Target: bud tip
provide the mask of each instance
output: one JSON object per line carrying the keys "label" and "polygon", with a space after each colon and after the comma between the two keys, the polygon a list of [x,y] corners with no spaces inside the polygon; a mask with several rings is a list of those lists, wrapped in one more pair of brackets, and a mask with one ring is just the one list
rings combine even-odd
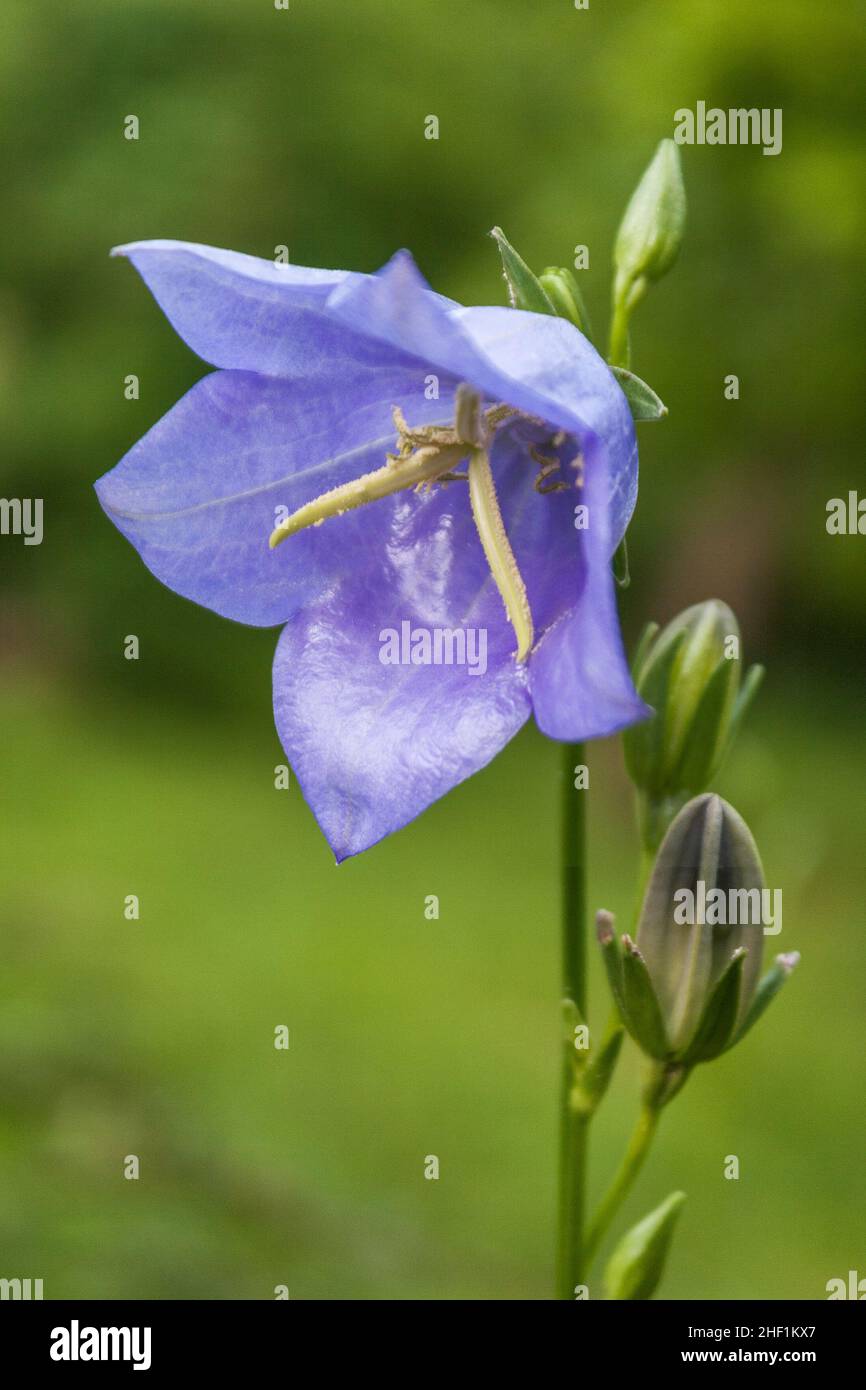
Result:
{"label": "bud tip", "polygon": [[615,919],[612,913],[603,909],[596,912],[596,930],[599,943],[603,946],[609,945],[614,939],[614,925]]}

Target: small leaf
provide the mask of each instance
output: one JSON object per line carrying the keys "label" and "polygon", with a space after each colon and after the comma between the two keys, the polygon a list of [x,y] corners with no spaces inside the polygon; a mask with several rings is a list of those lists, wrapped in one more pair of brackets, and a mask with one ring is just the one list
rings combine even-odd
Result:
{"label": "small leaf", "polygon": [[495,226],[490,234],[496,242],[501,256],[503,271],[508,288],[512,307],[523,310],[550,315],[558,316],[555,307],[538,279],[510,244],[500,228]]}
{"label": "small leaf", "polygon": [[608,1088],[616,1066],[624,1037],[624,1030],[621,1024],[609,1029],[596,1052],[591,1054],[588,1064],[577,1089],[577,1096],[583,1111],[589,1115],[596,1109]]}
{"label": "small leaf", "polygon": [[662,1204],[626,1233],[611,1256],[605,1271],[605,1283],[611,1300],[647,1300],[651,1298],[661,1279],[676,1223],[685,1200],[685,1194],[680,1191],[671,1194]]}
{"label": "small leaf", "polygon": [[623,367],[611,366],[611,370],[627,399],[633,418],[636,422],[659,420],[668,414],[667,408],[650,386],[635,374]]}

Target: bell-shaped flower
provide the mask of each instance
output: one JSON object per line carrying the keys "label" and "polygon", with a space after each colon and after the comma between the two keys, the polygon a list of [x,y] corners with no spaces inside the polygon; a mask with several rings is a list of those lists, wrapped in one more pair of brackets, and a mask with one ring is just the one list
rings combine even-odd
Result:
{"label": "bell-shaped flower", "polygon": [[621,388],[592,345],[565,319],[499,307],[465,308],[432,292],[405,251],[374,276],[286,266],[204,246],[157,240],[123,247],[178,333],[216,372],[206,376],[96,485],[102,507],[156,576],[176,592],[241,623],[282,626],[273,670],[276,727],[299,783],[338,859],[357,853],[407,822],[494,757],[531,715],[552,739],[571,741],[608,735],[648,713],[633,687],[621,645],[610,562],[636,502],[637,456],[632,418]]}

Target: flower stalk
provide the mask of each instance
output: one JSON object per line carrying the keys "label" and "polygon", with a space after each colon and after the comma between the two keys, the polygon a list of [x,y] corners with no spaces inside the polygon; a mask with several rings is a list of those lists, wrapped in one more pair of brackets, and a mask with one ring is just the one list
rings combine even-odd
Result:
{"label": "flower stalk", "polygon": [[654,1105],[644,1102],[619,1168],[597,1211],[587,1235],[585,1252],[587,1260],[593,1257],[609,1227],[636,1180],[648,1153],[657,1128],[660,1110]]}
{"label": "flower stalk", "polygon": [[575,1104],[580,1070],[573,1026],[586,1017],[586,825],[584,793],[574,787],[574,767],[583,764],[584,749],[582,744],[565,744],[562,751],[562,841],[561,846],[563,1011],[565,1018],[561,1084],[559,1202],[557,1274],[557,1299],[574,1300],[576,1287],[585,1281],[584,1236],[588,1130],[592,1112]]}

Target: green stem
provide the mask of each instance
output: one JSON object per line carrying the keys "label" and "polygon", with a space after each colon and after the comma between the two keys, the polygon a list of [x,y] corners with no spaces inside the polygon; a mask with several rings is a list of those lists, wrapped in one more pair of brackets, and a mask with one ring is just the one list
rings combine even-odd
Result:
{"label": "green stem", "polygon": [[[563,1001],[566,1011],[586,1019],[586,828],[584,790],[574,787],[574,768],[584,763],[584,745],[565,745],[562,751],[562,945]],[[557,1277],[557,1299],[573,1300],[575,1287],[584,1281],[585,1269],[584,1246],[585,1198],[589,1117],[573,1105],[576,1076],[574,1042],[568,1030],[564,1030],[561,1088],[559,1201]]]}
{"label": "green stem", "polygon": [[628,1194],[644,1162],[656,1130],[660,1111],[655,1105],[644,1103],[619,1169],[596,1214],[585,1243],[585,1257],[587,1261],[591,1260],[617,1212]]}
{"label": "green stem", "polygon": [[563,746],[562,827],[562,887],[563,991],[566,998],[572,1000],[584,1021],[587,1013],[586,982],[586,837],[585,790],[575,788],[575,768],[584,766],[585,753],[584,744],[569,744]]}
{"label": "green stem", "polygon": [[608,349],[608,362],[613,366],[628,367],[630,358],[628,328],[630,315],[626,307],[624,297],[620,297],[614,306]]}
{"label": "green stem", "polygon": [[624,283],[615,282],[614,289],[612,315],[608,351],[608,362],[613,366],[618,366],[628,369],[630,365],[629,323],[632,312],[645,296],[649,284],[643,276],[635,280],[629,280]]}

